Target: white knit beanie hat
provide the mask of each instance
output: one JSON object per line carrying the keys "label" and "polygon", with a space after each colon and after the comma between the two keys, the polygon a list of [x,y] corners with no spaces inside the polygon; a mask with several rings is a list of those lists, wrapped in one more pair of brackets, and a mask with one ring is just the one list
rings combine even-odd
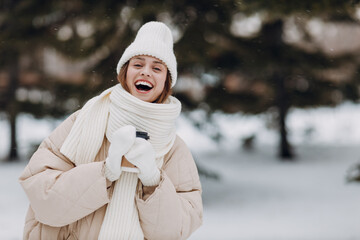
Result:
{"label": "white knit beanie hat", "polygon": [[158,58],[165,63],[170,73],[172,81],[172,88],[175,84],[177,79],[177,65],[176,58],[173,51],[173,38],[170,30],[164,23],[152,21],[145,24],[140,28],[137,34],[135,39],[127,48],[124,52],[118,63],[117,68],[117,73],[119,74],[121,67],[134,56],[142,55],[146,55]]}

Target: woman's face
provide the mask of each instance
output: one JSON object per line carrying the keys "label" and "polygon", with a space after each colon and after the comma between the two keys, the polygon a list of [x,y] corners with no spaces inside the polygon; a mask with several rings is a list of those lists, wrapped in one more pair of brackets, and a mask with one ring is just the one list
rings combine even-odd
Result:
{"label": "woman's face", "polygon": [[129,90],[132,95],[144,101],[149,102],[154,102],[160,95],[164,89],[164,87],[167,75],[167,68],[164,63],[160,60],[156,58],[144,55],[139,55],[141,56],[136,56],[130,59],[127,71],[126,78],[126,83]]}

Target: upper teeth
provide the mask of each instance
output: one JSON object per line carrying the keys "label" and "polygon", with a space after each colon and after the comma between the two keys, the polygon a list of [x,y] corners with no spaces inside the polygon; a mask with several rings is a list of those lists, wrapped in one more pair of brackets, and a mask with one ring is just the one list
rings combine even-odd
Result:
{"label": "upper teeth", "polygon": [[143,81],[138,81],[137,83],[136,81],[136,86],[141,85],[145,85],[151,88],[152,86],[149,82]]}

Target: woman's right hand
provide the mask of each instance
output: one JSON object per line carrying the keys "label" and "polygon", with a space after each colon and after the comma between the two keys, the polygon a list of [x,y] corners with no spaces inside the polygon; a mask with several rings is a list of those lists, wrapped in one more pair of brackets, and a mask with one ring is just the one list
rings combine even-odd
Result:
{"label": "woman's right hand", "polygon": [[113,133],[111,145],[110,145],[105,165],[105,174],[107,179],[111,181],[115,181],[120,177],[121,171],[121,165],[123,156],[126,154],[133,145],[135,141],[136,135],[136,128],[130,125],[126,126],[122,127],[117,130]]}

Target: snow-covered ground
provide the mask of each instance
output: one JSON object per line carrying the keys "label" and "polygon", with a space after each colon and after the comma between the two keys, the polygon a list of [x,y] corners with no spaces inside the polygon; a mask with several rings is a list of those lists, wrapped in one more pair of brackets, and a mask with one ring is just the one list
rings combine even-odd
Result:
{"label": "snow-covered ground", "polygon": [[199,155],[198,160],[201,165],[219,173],[221,178],[219,182],[207,179],[202,179],[204,191],[204,225],[190,238],[196,240],[225,239],[264,240],[356,240],[360,239],[359,219],[360,215],[360,184],[349,184],[345,182],[345,175],[350,166],[359,161],[359,149],[354,147],[317,147],[306,146],[297,148],[299,156],[295,162],[280,162],[274,157],[273,148],[264,147],[258,148],[255,153],[234,152],[221,152]]}
{"label": "snow-covered ground", "polygon": [[18,183],[18,178],[22,171],[25,166],[25,163],[7,163],[9,164],[0,163],[0,239],[5,240],[18,240],[22,239],[22,235],[24,224],[25,216],[27,209],[28,205],[28,201],[26,196],[21,187]]}
{"label": "snow-covered ground", "polygon": [[[349,184],[345,182],[345,175],[350,166],[360,161],[360,126],[358,122],[360,115],[360,106],[347,103],[337,108],[322,108],[310,110],[293,110],[289,117],[290,138],[295,147],[297,157],[295,162],[280,162],[276,157],[276,132],[266,128],[267,115],[253,116],[240,115],[227,116],[219,114],[214,117],[218,129],[225,136],[218,146],[200,131],[193,128],[185,118],[179,119],[179,134],[187,143],[192,150],[199,166],[219,174],[220,180],[202,178],[204,209],[204,225],[192,235],[191,240],[211,239],[280,240],[360,240],[360,184]],[[0,163],[0,239],[9,240],[21,239],[23,224],[28,202],[26,197],[17,181],[18,177],[25,166],[25,161],[18,163]],[[30,144],[40,142],[60,121],[36,120],[27,115],[23,115],[18,119],[19,148],[23,157],[30,149]],[[4,157],[8,146],[7,140],[9,131],[4,119],[0,115],[0,158]],[[239,147],[241,138],[256,134],[255,148],[253,152],[246,152]],[[193,117],[201,121],[203,113],[195,112]],[[212,131],[212,126],[207,126],[207,132]]]}

